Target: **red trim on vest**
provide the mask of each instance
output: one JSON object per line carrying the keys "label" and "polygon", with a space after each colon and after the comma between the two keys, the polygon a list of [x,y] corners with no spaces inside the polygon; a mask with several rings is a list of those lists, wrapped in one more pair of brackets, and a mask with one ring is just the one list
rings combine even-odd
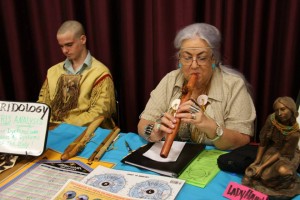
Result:
{"label": "red trim on vest", "polygon": [[100,78],[94,83],[93,87],[94,87],[98,84],[103,80],[108,77],[112,79],[111,75],[110,74],[106,74]]}

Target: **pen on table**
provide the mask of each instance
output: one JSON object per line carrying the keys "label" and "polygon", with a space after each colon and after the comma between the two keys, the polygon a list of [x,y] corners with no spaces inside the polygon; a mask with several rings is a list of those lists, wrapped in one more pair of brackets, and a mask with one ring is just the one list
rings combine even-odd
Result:
{"label": "pen on table", "polygon": [[128,151],[130,154],[132,151],[132,150],[127,141],[125,139],[125,144]]}
{"label": "pen on table", "polygon": [[118,134],[113,140],[112,142],[106,150],[106,151],[110,151],[110,150],[114,149],[114,146],[116,142],[120,137],[120,134]]}
{"label": "pen on table", "polygon": [[117,137],[113,138],[115,139],[113,140],[111,145],[113,145],[120,136],[120,134],[118,134]]}

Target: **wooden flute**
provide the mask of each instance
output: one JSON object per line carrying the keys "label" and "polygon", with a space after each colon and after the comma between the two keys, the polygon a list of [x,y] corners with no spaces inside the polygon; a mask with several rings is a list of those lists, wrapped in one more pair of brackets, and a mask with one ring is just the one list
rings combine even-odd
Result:
{"label": "wooden flute", "polygon": [[[167,134],[167,135],[163,146],[160,153],[160,156],[164,158],[167,158],[170,150],[172,146],[174,140],[178,132],[180,125],[181,120],[178,118],[176,118],[177,122],[175,125],[175,127],[172,132],[173,133]],[[188,82],[182,91],[182,95],[180,103],[181,104],[189,100],[191,96],[194,89],[195,84],[197,79],[197,75],[196,74],[192,74]]]}
{"label": "wooden flute", "polygon": [[119,134],[120,130],[120,128],[116,126],[114,128],[103,141],[97,148],[89,158],[88,161],[88,163],[92,163],[94,161],[99,161],[99,160],[108,148],[109,146],[117,136]]}
{"label": "wooden flute", "polygon": [[98,117],[94,120],[94,121],[90,123],[83,133],[80,134],[65,150],[61,157],[61,160],[67,160],[75,156],[80,152],[83,150],[86,145],[94,135],[94,132],[100,125],[105,118],[102,116]]}

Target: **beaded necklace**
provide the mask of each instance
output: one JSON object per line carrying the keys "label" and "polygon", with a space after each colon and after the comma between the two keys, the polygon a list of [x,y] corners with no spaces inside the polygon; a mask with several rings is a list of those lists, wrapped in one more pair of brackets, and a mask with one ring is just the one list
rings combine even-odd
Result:
{"label": "beaded necklace", "polygon": [[297,122],[292,126],[290,126],[284,125],[278,122],[275,118],[275,114],[274,112],[271,116],[271,121],[274,126],[284,135],[287,135],[298,131],[299,130],[299,126]]}

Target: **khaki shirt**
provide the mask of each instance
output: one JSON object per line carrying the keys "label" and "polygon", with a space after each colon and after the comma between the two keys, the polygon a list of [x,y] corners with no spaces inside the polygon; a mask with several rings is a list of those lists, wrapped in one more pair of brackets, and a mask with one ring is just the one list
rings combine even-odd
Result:
{"label": "khaki shirt", "polygon": [[[206,108],[206,114],[217,122],[222,126],[252,136],[254,132],[254,121],[256,117],[256,111],[251,97],[247,90],[244,80],[239,75],[226,72],[229,70],[222,70],[226,67],[217,67],[213,74],[210,87],[208,94],[208,104]],[[140,117],[146,120],[156,121],[162,113],[166,112],[171,108],[171,104],[174,99],[179,99],[181,96],[181,89],[184,82],[184,78],[180,68],[167,74],[160,82],[155,89],[151,92],[150,97],[146,106]],[[207,138],[205,134],[192,125],[182,123],[179,130],[177,139],[182,140],[191,140],[198,143],[202,143],[211,144],[211,141]]]}

